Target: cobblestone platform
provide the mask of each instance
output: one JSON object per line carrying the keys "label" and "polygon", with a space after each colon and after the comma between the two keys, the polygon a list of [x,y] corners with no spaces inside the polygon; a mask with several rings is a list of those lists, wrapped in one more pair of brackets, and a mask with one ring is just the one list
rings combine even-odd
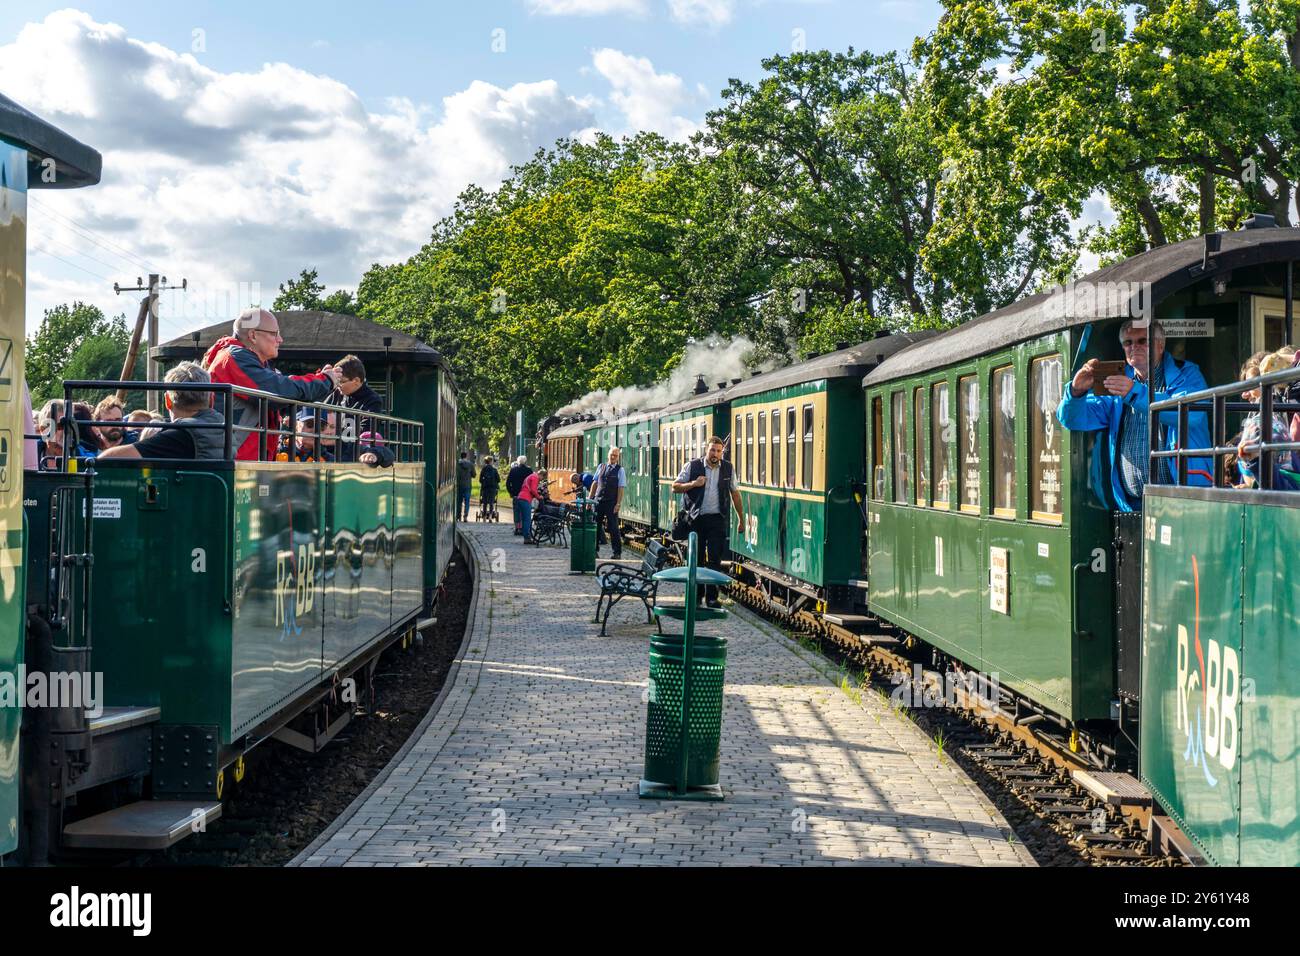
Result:
{"label": "cobblestone platform", "polygon": [[385,773],[292,866],[543,865],[862,865],[1033,865],[1030,855],[979,789],[917,729],[873,693],[856,702],[833,685],[827,662],[784,638],[777,629],[743,611],[708,629],[730,639],[722,743],[723,803],[643,801],[636,796],[643,760],[649,626],[638,601],[619,604],[603,639],[591,619],[598,590],[592,576],[569,576],[567,550],[523,546],[505,524],[459,526],[478,571],[477,601],[458,668],[425,724]]}

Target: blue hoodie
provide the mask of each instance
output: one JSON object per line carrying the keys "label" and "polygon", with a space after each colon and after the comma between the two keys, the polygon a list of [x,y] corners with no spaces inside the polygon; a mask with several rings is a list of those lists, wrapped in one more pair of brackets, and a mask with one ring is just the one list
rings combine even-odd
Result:
{"label": "blue hoodie", "polygon": [[[1148,386],[1138,381],[1126,396],[1097,396],[1091,391],[1076,399],[1068,383],[1057,411],[1057,418],[1063,426],[1072,431],[1108,430],[1110,471],[1109,483],[1101,474],[1102,463],[1100,446],[1096,449],[1092,463],[1094,488],[1110,487],[1115,507],[1124,512],[1141,511],[1141,501],[1134,502],[1124,489],[1118,466],[1118,443],[1120,426],[1126,404],[1132,403],[1145,421],[1149,400]],[[1166,390],[1155,395],[1157,402],[1208,388],[1198,367],[1190,361],[1179,362],[1166,352],[1162,361]],[[1189,414],[1190,447],[1207,448],[1211,446],[1208,417],[1204,412]],[[1188,461],[1188,485],[1207,486],[1212,485],[1213,463],[1211,458],[1193,458]],[[1174,410],[1161,412],[1161,424],[1164,429],[1164,451],[1181,447],[1178,438],[1178,415]],[[1131,366],[1125,366],[1125,375],[1132,379],[1136,374]]]}

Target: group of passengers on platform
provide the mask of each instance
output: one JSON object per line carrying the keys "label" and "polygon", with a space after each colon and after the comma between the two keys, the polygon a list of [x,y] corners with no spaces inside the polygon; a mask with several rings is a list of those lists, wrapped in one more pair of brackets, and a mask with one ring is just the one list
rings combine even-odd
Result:
{"label": "group of passengers on platform", "polygon": [[[340,412],[300,407],[297,412],[268,409],[268,420],[281,422],[281,434],[273,455],[259,428],[261,411],[257,400],[234,397],[235,460],[322,461],[354,461],[374,467],[392,466],[395,458],[375,422],[353,413],[383,413],[383,400],[367,385],[364,364],[353,354],[310,375],[284,375],[270,366],[283,341],[275,314],[261,308],[245,310],[233,324],[233,335],[220,339],[207,351],[202,364],[183,361],[166,373],[164,383],[187,386],[227,383],[266,392],[283,398],[339,406]],[[63,400],[50,400],[36,417],[38,469],[61,470],[68,452],[75,458],[218,459],[225,457],[223,401],[199,387],[166,390],[164,394],[172,425],[156,414],[139,409],[126,414],[122,401],[110,393],[94,408],[83,402],[72,402],[71,416],[65,415]],[[346,435],[357,435],[356,441],[338,436],[341,417],[347,419]],[[78,425],[83,422],[123,423],[122,428],[114,424]],[[142,425],[141,429],[127,429],[128,424]]]}
{"label": "group of passengers on platform", "polygon": [[[154,434],[165,420],[161,416],[139,408],[125,415],[125,404],[114,394],[108,394],[93,408],[86,402],[72,402],[72,422],[64,416],[64,400],[54,399],[46,403],[36,415],[34,425],[37,436],[37,470],[56,470],[62,468],[65,451],[70,445],[73,449],[73,457],[84,461],[95,458],[112,449],[133,444]],[[115,425],[81,426],[79,422],[123,422],[122,428]],[[125,425],[140,425],[136,430]]]}
{"label": "group of passengers on platform", "polygon": [[[1141,511],[1142,492],[1149,479],[1149,405],[1206,389],[1207,383],[1196,363],[1175,358],[1166,351],[1166,332],[1157,320],[1146,324],[1131,320],[1123,322],[1118,336],[1126,357],[1123,371],[1096,382],[1098,359],[1089,360],[1077,371],[1056,410],[1059,423],[1073,431],[1106,431],[1108,456],[1093,456],[1091,487],[1108,493],[1115,508],[1123,512]],[[1257,487],[1261,413],[1257,411],[1246,417],[1241,433],[1232,440],[1236,448],[1224,483],[1234,488]],[[1178,412],[1172,409],[1161,412],[1158,424],[1158,448],[1168,452],[1184,447],[1206,450],[1212,446],[1207,412],[1189,412],[1187,444],[1180,442]],[[1296,351],[1288,346],[1274,353],[1258,352],[1241,369],[1242,380],[1297,365]],[[1274,457],[1274,488],[1300,490],[1300,476],[1294,469],[1299,460],[1288,452],[1275,452]],[[1187,485],[1206,487],[1214,484],[1213,461],[1206,457],[1190,457],[1187,468]],[[1300,441],[1300,414],[1288,421],[1283,415],[1273,414],[1270,442]],[[1157,459],[1157,484],[1174,484],[1178,461],[1171,457]],[[1259,389],[1242,393],[1248,401],[1260,402]],[[1109,475],[1105,474],[1105,461],[1109,461]]]}

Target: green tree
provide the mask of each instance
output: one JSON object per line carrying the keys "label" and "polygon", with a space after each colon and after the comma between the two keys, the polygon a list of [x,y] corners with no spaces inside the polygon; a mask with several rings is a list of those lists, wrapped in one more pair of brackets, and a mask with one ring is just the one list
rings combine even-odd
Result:
{"label": "green tree", "polygon": [[[74,352],[64,370],[64,378],[68,380],[94,380],[113,381],[118,380],[130,343],[112,335],[93,335],[81,343]],[[142,390],[127,391],[125,400],[128,411],[146,406],[146,393]],[[101,395],[90,392],[78,394],[75,399],[93,404],[109,391],[105,390]],[[130,380],[139,381],[144,379],[144,360],[139,358]]]}
{"label": "green tree", "polygon": [[[976,89],[984,100],[980,108],[964,110],[955,133],[962,141],[979,143],[981,131],[1012,130],[1010,161],[1050,202],[1077,213],[1083,201],[1097,191],[1108,197],[1117,223],[1090,235],[1092,248],[1114,258],[1225,226],[1232,229],[1250,209],[1263,209],[1289,224],[1300,137],[1300,0],[1255,0],[1244,8],[1234,0],[1168,0],[1134,4],[1111,0],[947,0],[936,33],[917,42],[915,52],[935,87],[959,102]],[[969,178],[966,196],[978,204],[997,191],[997,180],[986,176]]]}
{"label": "green tree", "polygon": [[434,227],[430,242],[406,263],[371,268],[357,292],[361,314],[419,336],[443,353],[454,370],[460,391],[461,429],[484,440],[523,407],[543,415],[590,389],[657,382],[674,365],[688,340],[716,331],[731,333],[739,327],[742,312],[735,307],[719,312],[696,295],[684,250],[699,246],[699,232],[717,228],[706,205],[705,166],[690,147],[647,133],[619,143],[606,136],[591,144],[563,141],[516,169],[495,193],[472,187],[462,194],[452,214]]}
{"label": "green tree", "polygon": [[[124,314],[108,320],[99,308],[78,301],[70,305],[60,305],[47,310],[41,324],[27,340],[25,356],[26,378],[35,404],[62,397],[62,381],[73,378],[118,379],[130,338]],[[107,346],[109,342],[117,351],[117,363],[115,367],[104,357]],[[93,351],[98,357],[92,364],[88,358]],[[93,369],[97,374],[82,374],[88,369]],[[74,365],[74,356],[82,356]]]}
{"label": "green tree", "polygon": [[279,284],[279,292],[271,308],[276,311],[287,310],[304,310],[323,311],[341,314],[357,314],[357,306],[352,294],[345,290],[339,290],[324,296],[326,286],[318,281],[318,272],[315,268],[302,270],[298,278]]}
{"label": "green tree", "polygon": [[[989,139],[988,172],[1003,179],[1001,200],[973,211],[944,189],[947,129],[959,115],[958,104],[894,54],[845,53],[818,51],[764,59],[765,75],[755,84],[732,80],[723,94],[724,105],[709,115],[705,146],[715,157],[722,186],[736,210],[733,232],[749,233],[740,246],[767,263],[752,278],[766,278],[758,308],[771,339],[793,339],[802,352],[834,335],[859,340],[879,328],[948,323],[968,318],[1011,301],[1068,255],[1068,220],[997,160],[1006,144]],[[968,86],[968,99],[978,101],[981,93]],[[978,230],[970,229],[973,213],[979,213]],[[695,271],[714,265],[705,259]]]}

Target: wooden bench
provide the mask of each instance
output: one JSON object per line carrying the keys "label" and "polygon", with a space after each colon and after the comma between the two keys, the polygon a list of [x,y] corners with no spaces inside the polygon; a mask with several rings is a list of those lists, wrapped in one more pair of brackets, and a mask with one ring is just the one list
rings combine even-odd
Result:
{"label": "wooden bench", "polygon": [[[657,583],[652,576],[664,567],[671,552],[654,540],[647,544],[641,565],[637,569],[614,563],[604,563],[596,569],[596,577],[601,589],[593,622],[601,622],[601,635],[606,635],[606,624],[612,607],[622,599],[628,597],[639,599],[646,608],[648,623],[652,620],[652,610],[657,592]],[[600,614],[604,604],[604,617]]]}

